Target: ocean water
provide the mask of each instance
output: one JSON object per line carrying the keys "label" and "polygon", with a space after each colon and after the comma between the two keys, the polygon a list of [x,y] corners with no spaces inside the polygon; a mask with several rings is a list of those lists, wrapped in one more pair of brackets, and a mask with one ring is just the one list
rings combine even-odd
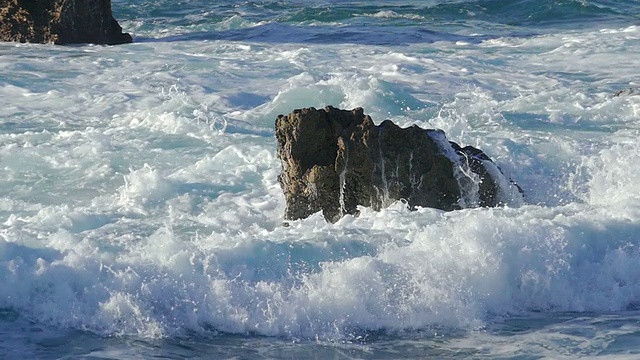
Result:
{"label": "ocean water", "polygon": [[[301,1],[112,0],[114,15],[136,42],[122,46],[0,44],[0,359],[399,359],[404,358],[507,359],[640,359],[640,183],[640,142],[640,96],[613,96],[618,90],[640,87],[640,3],[634,0],[545,0]],[[361,107],[378,123],[387,118],[399,124],[443,129],[451,141],[482,148],[526,193],[525,206],[446,212],[426,208],[411,212],[401,202],[379,212],[363,208],[359,217],[348,216],[330,225],[318,214],[283,226],[284,199],[276,178],[280,172],[273,127],[276,116],[305,106]]]}

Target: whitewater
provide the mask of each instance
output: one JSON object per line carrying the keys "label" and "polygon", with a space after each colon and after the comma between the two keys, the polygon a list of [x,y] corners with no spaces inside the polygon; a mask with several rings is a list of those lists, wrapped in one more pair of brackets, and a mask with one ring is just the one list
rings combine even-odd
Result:
{"label": "whitewater", "polygon": [[[113,0],[114,15],[135,43],[117,46],[0,43],[0,359],[295,358],[342,359],[417,358],[501,359],[578,358],[640,359],[640,189],[640,143],[640,96],[614,96],[616,91],[639,87],[640,27],[637,1],[325,1],[181,1]],[[426,208],[411,211],[400,201],[378,212],[365,208],[330,225],[320,214],[285,224],[274,128],[275,117],[298,108],[330,105],[345,109],[360,107],[378,123],[389,118],[399,125],[443,129],[450,140],[482,149],[525,193],[526,204],[517,207],[473,208],[450,212]]]}

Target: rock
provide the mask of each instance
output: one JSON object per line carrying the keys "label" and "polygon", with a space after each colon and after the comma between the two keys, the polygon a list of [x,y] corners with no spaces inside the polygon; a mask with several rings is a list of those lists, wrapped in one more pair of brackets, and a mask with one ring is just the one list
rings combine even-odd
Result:
{"label": "rock", "polygon": [[640,95],[640,89],[638,88],[630,88],[626,89],[617,91],[614,95],[614,97],[633,96],[635,96]]}
{"label": "rock", "polygon": [[0,6],[0,41],[7,41],[64,44],[81,43],[89,43],[113,45],[132,42],[131,36],[126,33],[122,33],[122,29],[112,15],[111,0],[4,0]]}
{"label": "rock", "polygon": [[523,195],[519,187],[503,175],[499,168],[481,150],[468,146],[464,148],[447,140],[443,131],[416,127],[401,128],[387,119],[377,126],[361,107],[350,111],[327,107],[322,110],[311,108],[299,109],[286,116],[280,115],[276,120],[277,156],[281,160],[282,170],[279,180],[286,199],[285,219],[292,220],[305,218],[321,210],[326,220],[334,222],[347,214],[358,214],[357,206],[364,206],[378,210],[402,199],[413,209],[417,207],[430,207],[448,211],[470,207],[510,205],[515,206],[523,204]]}

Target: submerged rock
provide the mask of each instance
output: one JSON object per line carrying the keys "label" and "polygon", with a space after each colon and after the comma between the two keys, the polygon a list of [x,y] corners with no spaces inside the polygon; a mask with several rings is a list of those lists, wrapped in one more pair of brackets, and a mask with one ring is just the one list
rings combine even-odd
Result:
{"label": "submerged rock", "polygon": [[8,41],[63,44],[83,43],[107,44],[112,45],[132,42],[131,36],[126,33],[122,33],[122,29],[112,15],[111,0],[4,0],[0,6],[0,41]]}
{"label": "submerged rock", "polygon": [[480,150],[469,146],[463,148],[447,140],[443,131],[416,127],[401,128],[387,119],[377,126],[361,107],[350,111],[328,107],[320,110],[313,108],[298,109],[286,116],[280,115],[276,120],[277,156],[281,160],[282,170],[279,180],[286,199],[285,219],[292,220],[305,218],[321,210],[326,220],[334,222],[347,214],[357,214],[357,206],[366,206],[378,210],[402,199],[411,207],[430,207],[448,211],[470,207],[510,205],[515,206],[524,203],[521,189],[503,174],[487,155]]}
{"label": "submerged rock", "polygon": [[617,91],[614,95],[614,97],[634,96],[640,95],[640,88],[630,88],[626,89]]}

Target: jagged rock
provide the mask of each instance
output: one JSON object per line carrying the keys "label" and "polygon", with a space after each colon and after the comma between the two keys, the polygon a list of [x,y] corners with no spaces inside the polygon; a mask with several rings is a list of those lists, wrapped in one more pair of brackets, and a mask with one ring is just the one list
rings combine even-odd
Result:
{"label": "jagged rock", "polygon": [[430,207],[449,211],[468,207],[509,205],[514,206],[522,204],[523,198],[520,188],[502,174],[500,170],[481,150],[468,146],[463,148],[447,140],[443,131],[415,127],[401,128],[387,119],[377,126],[361,107],[350,111],[327,107],[322,110],[311,108],[299,109],[286,116],[280,115],[276,120],[277,156],[281,160],[282,170],[279,180],[286,199],[285,219],[292,220],[304,218],[321,210],[328,221],[334,222],[347,214],[357,214],[357,206],[364,206],[379,210],[398,200],[404,199],[410,207]]}
{"label": "jagged rock", "polygon": [[126,33],[122,33],[122,29],[112,15],[110,0],[3,0],[0,6],[0,41],[8,41],[63,44],[83,43],[107,44],[112,45],[132,42],[131,36]]}
{"label": "jagged rock", "polygon": [[638,88],[630,88],[626,89],[617,91],[614,95],[614,97],[633,96],[635,96],[640,95],[640,89]]}

